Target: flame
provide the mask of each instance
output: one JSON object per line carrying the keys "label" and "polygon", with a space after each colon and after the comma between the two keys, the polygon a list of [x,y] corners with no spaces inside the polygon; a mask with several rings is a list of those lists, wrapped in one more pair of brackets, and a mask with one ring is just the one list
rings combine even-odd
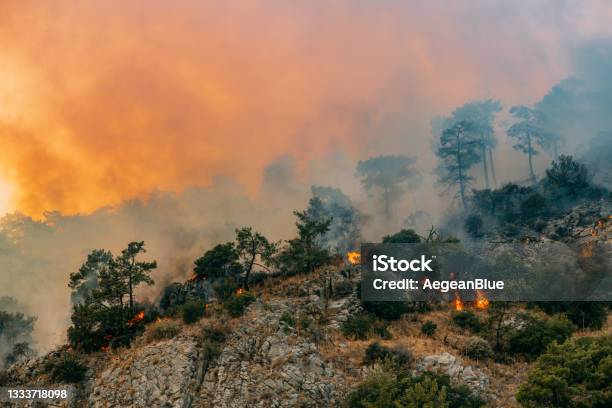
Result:
{"label": "flame", "polygon": [[245,290],[243,288],[239,288],[236,292],[236,296],[237,294],[238,296],[243,294],[244,292],[245,294]]}
{"label": "flame", "polygon": [[481,290],[477,290],[476,292],[477,298],[475,302],[475,307],[479,309],[486,309],[489,305],[489,301],[486,296]]}
{"label": "flame", "polygon": [[106,353],[107,352],[110,350],[110,345],[106,344],[108,345],[105,345],[101,347],[101,351]]}
{"label": "flame", "polygon": [[458,293],[459,292],[455,292],[455,296],[454,305],[456,311],[460,311],[463,310],[463,302],[462,302]]}
{"label": "flame", "polygon": [[143,310],[127,322],[128,327],[129,326],[132,326],[139,322],[143,320],[145,315]]}
{"label": "flame", "polygon": [[349,263],[350,263],[353,265],[359,264],[361,256],[360,257],[360,252],[355,251],[351,251],[346,254]]}

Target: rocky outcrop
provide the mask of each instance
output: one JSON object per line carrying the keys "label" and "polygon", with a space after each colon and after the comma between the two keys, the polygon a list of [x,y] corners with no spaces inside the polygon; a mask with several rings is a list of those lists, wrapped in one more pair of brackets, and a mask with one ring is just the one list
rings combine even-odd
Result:
{"label": "rocky outcrop", "polygon": [[191,399],[200,367],[200,351],[198,345],[198,339],[192,336],[182,335],[173,339],[126,350],[119,356],[113,358],[104,370],[95,378],[89,400],[89,407],[124,407],[128,406],[143,407],[174,407],[178,408],[188,406]]}
{"label": "rocky outcrop", "polygon": [[490,381],[488,376],[478,368],[463,364],[461,359],[446,352],[440,354],[427,356],[418,362],[415,372],[420,373],[427,371],[431,371],[445,374],[449,376],[453,384],[463,384],[468,386],[472,392],[484,398],[487,398]]}
{"label": "rocky outcrop", "polygon": [[323,359],[313,342],[297,333],[296,329],[279,320],[284,312],[295,312],[295,305],[285,301],[273,301],[265,304],[261,302],[254,304],[244,320],[245,325],[235,332],[227,342],[215,366],[207,371],[196,406],[207,407],[270,407],[293,406],[313,407],[338,405],[346,392],[346,385],[343,376]]}

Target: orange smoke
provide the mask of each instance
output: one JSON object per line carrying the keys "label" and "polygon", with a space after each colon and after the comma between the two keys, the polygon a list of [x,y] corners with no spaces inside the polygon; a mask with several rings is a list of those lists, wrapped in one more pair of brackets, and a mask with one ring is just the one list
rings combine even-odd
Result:
{"label": "orange smoke", "polygon": [[[357,5],[352,2],[221,2],[184,0],[180,2],[72,2],[62,0],[50,2],[3,2],[0,6],[0,176],[7,179],[15,193],[13,207],[36,216],[49,209],[69,213],[86,212],[160,189],[179,191],[190,185],[208,185],[216,175],[233,177],[255,194],[265,165],[281,155],[293,155],[304,172],[310,159],[341,150],[355,158],[363,156],[370,145],[389,129],[380,118],[400,118],[411,123],[412,134],[425,135],[416,143],[426,149],[430,117],[486,93],[503,98],[527,88],[529,96],[540,95],[550,86],[563,68],[528,61],[555,47],[543,47],[533,54],[514,48],[514,29],[507,34],[491,24],[487,42],[473,46],[469,33],[470,21],[439,20],[456,13],[427,5],[406,8],[399,3]],[[495,66],[513,66],[521,87],[504,70],[498,71]],[[414,143],[402,137],[402,150]],[[515,65],[517,51],[524,63]],[[406,100],[417,102],[407,110]],[[540,41],[549,33],[540,33]]]}

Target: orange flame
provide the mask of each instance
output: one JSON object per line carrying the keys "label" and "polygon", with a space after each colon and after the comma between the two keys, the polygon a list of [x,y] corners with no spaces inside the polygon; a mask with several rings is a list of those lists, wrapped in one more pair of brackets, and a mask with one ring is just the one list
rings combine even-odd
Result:
{"label": "orange flame", "polygon": [[237,295],[241,295],[246,292],[245,291],[243,288],[239,288],[236,292]]}
{"label": "orange flame", "polygon": [[479,309],[486,309],[489,305],[489,301],[486,296],[481,290],[477,290],[476,292],[477,298],[475,302],[475,307]]}
{"label": "orange flame", "polygon": [[349,263],[350,263],[353,265],[359,264],[360,262],[360,252],[355,251],[351,251],[346,254]]}
{"label": "orange flame", "polygon": [[127,322],[128,326],[132,326],[137,323],[143,320],[145,315],[143,310],[135,316]]}
{"label": "orange flame", "polygon": [[456,292],[455,291],[455,295],[454,306],[456,311],[460,311],[463,310],[463,303],[458,293]]}

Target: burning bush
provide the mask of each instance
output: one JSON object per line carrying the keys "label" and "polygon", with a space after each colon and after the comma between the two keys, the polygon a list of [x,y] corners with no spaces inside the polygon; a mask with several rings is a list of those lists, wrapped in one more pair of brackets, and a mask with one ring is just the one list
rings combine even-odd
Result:
{"label": "burning bush", "polygon": [[232,317],[237,317],[241,316],[249,305],[256,299],[255,295],[249,292],[243,291],[244,292],[234,294],[228,299],[223,302],[223,306]]}

